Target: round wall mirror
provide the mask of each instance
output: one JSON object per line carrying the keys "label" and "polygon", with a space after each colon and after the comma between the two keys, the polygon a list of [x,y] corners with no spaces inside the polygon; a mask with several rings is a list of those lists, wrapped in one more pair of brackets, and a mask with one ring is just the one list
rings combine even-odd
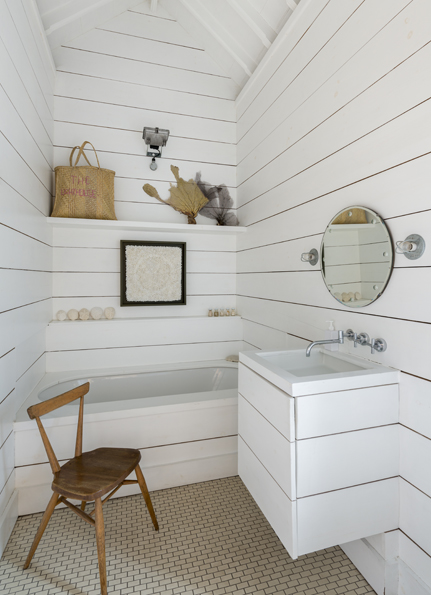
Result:
{"label": "round wall mirror", "polygon": [[389,280],[392,271],[393,261],[393,252],[392,243],[389,232],[385,224],[377,214],[369,209],[355,206],[344,210],[337,214],[330,222],[326,229],[322,242],[321,251],[322,273],[326,285],[331,294],[343,305],[353,308],[360,308],[368,305],[375,301],[383,292]]}

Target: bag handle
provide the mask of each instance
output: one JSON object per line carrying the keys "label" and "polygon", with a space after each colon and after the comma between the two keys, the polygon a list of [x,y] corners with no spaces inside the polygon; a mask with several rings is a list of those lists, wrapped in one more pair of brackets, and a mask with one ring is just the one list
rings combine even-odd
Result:
{"label": "bag handle", "polygon": [[[70,157],[70,166],[72,167],[76,167],[80,159],[81,155],[84,156],[84,157],[87,162],[90,167],[91,165],[84,151],[84,147],[88,144],[92,147],[95,154],[98,165],[99,170],[100,168],[100,163],[98,158],[97,153],[94,147],[89,141],[85,141],[81,146],[82,147],[76,146],[74,147],[71,152]],[[74,165],[73,162],[73,156],[75,152],[76,149],[79,149],[79,151],[76,159]]]}

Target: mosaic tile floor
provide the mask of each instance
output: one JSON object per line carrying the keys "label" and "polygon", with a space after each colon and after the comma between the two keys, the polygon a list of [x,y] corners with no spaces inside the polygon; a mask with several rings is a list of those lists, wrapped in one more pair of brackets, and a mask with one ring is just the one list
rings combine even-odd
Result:
{"label": "mosaic tile floor", "polygon": [[[361,595],[375,593],[339,547],[334,547],[301,557],[295,561],[290,558],[239,478],[224,479],[159,491],[151,494],[160,526],[159,534],[154,531],[142,497],[134,496],[111,500],[104,507],[109,595],[125,595],[131,593],[146,595],[166,594],[259,595],[281,594],[290,595]],[[22,567],[42,514],[30,515],[19,519],[0,564],[0,595],[56,594],[81,595],[100,594],[94,529],[66,509],[58,509],[54,513],[29,569],[23,572]]]}

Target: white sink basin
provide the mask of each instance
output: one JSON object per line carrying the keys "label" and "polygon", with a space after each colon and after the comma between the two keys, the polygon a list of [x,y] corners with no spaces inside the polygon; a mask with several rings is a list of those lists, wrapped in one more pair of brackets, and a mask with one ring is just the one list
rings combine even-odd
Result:
{"label": "white sink basin", "polygon": [[244,352],[240,353],[240,362],[244,364],[292,396],[299,396],[318,393],[382,385],[398,382],[398,371],[360,358],[335,352],[329,352],[321,348],[314,348],[309,358],[305,354],[305,349],[286,351],[264,351]]}

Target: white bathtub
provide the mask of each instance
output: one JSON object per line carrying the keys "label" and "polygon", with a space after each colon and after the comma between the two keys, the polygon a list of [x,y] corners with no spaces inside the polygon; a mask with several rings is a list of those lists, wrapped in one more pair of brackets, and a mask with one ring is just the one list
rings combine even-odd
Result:
{"label": "white bathtub", "polygon": [[[14,426],[15,443],[16,486],[19,496],[19,515],[44,510],[50,495],[51,472],[36,424],[28,418],[26,411],[29,406],[48,399],[89,381],[91,391],[85,396],[84,423],[84,450],[90,450],[102,446],[137,448],[141,450],[143,470],[150,490],[159,489],[236,475],[237,471],[237,365],[223,361],[216,361],[112,370],[93,370],[47,374],[20,409]],[[77,401],[43,417],[43,422],[58,458],[61,464],[73,455],[78,407]],[[118,496],[137,493],[135,486],[124,486]]]}
{"label": "white bathtub", "polygon": [[[89,381],[91,386],[89,392],[85,397],[85,405],[116,402],[120,409],[125,408],[118,403],[127,401],[128,408],[136,406],[136,399],[143,406],[149,406],[214,399],[225,395],[219,391],[238,389],[238,373],[236,368],[221,365],[204,367],[156,371],[131,374],[121,374],[91,377],[87,376],[64,382],[57,383],[50,387],[40,391],[37,396],[39,401],[44,401]],[[65,407],[78,406],[72,403]]]}

